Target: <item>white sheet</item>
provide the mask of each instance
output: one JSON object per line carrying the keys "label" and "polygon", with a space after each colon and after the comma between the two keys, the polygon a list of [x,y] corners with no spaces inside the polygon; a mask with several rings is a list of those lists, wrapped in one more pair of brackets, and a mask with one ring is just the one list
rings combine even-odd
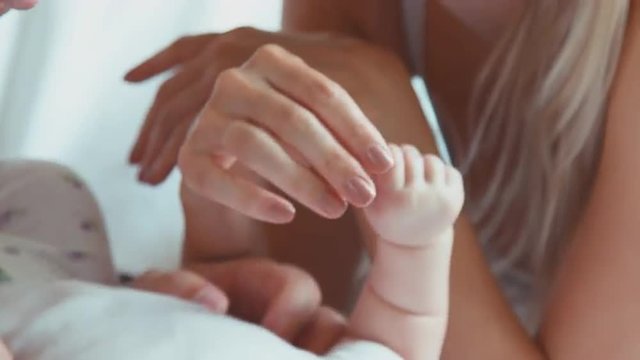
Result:
{"label": "white sheet", "polygon": [[[125,289],[119,289],[76,282],[64,281],[36,286],[14,285],[0,286],[0,336],[7,344],[17,360],[218,360],[251,360],[255,359],[276,360],[304,360],[319,359],[314,355],[297,349],[263,328],[225,316],[214,315],[197,305],[172,298]],[[325,359],[360,360],[399,360],[398,356],[381,345],[365,342],[345,343]]]}

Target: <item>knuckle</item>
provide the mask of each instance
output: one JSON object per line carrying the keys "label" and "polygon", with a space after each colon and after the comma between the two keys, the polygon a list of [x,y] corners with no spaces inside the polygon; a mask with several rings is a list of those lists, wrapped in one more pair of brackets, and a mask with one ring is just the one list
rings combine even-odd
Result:
{"label": "knuckle", "polygon": [[344,97],[345,93],[344,89],[331,80],[320,75],[309,83],[308,90],[309,95],[314,102],[321,105],[328,105],[333,104],[340,99]]}
{"label": "knuckle", "polygon": [[275,110],[274,119],[277,119],[277,121],[281,122],[284,127],[294,127],[297,131],[305,131],[310,129],[312,121],[311,117],[314,116],[309,112],[297,106],[290,104],[285,103],[278,106]]}
{"label": "knuckle", "polygon": [[371,140],[372,136],[373,136],[369,126],[367,124],[360,121],[352,121],[351,123],[350,130],[352,134],[354,140],[364,143],[368,145]]}
{"label": "knuckle", "polygon": [[331,174],[335,174],[341,177],[344,176],[350,175],[356,172],[354,169],[357,167],[347,159],[345,159],[345,153],[340,150],[335,148],[331,148],[324,151],[319,166],[320,166],[320,170]]}
{"label": "knuckle", "polygon": [[252,89],[242,70],[238,68],[231,68],[225,70],[220,73],[215,81],[213,93],[208,104],[210,106],[218,104],[218,100],[223,99],[240,97],[245,98],[253,93]]}
{"label": "knuckle", "polygon": [[219,36],[208,45],[205,53],[208,58],[213,58],[217,55],[222,55],[231,51],[235,47],[236,47],[238,42],[237,37],[230,32],[228,32]]}
{"label": "knuckle", "polygon": [[166,100],[168,97],[172,92],[173,85],[175,81],[175,77],[170,79],[169,79],[160,85],[160,86],[157,93],[156,99],[160,101]]}
{"label": "knuckle", "polygon": [[282,57],[287,55],[286,50],[280,46],[275,44],[266,44],[259,47],[255,52],[254,56],[257,61],[278,61],[282,59]]}
{"label": "knuckle", "polygon": [[230,30],[216,37],[216,40],[213,42],[218,49],[223,48],[227,46],[233,46],[244,41],[249,38],[255,37],[256,33],[258,33],[258,30],[252,27],[248,26],[242,26]]}
{"label": "knuckle", "polygon": [[237,39],[241,39],[255,35],[258,31],[258,30],[252,27],[248,26],[242,26],[231,30],[225,33],[223,37],[228,37],[226,38],[237,40]]}
{"label": "knuckle", "polygon": [[238,157],[244,157],[244,155],[252,152],[252,151],[261,139],[261,134],[258,129],[255,128],[240,121],[236,121],[227,126],[222,141],[224,147]]}
{"label": "knuckle", "polygon": [[234,87],[245,82],[243,71],[237,68],[231,68],[223,71],[217,76],[216,86],[227,87]]}

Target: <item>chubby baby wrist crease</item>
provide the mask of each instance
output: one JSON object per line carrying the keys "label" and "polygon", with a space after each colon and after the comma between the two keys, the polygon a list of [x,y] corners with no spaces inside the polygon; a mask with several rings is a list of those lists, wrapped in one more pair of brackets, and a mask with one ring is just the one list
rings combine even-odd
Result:
{"label": "chubby baby wrist crease", "polygon": [[453,227],[452,226],[435,235],[426,235],[421,238],[428,238],[427,240],[415,241],[397,241],[386,239],[382,237],[378,236],[379,243],[381,243],[396,249],[406,251],[420,251],[428,249],[434,246],[443,245],[447,245],[453,241],[454,235]]}

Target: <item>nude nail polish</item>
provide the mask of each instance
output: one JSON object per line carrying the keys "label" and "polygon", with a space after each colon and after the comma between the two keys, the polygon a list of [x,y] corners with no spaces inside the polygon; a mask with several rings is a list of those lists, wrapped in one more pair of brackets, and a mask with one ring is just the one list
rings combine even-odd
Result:
{"label": "nude nail polish", "polygon": [[377,171],[385,171],[393,166],[393,158],[389,150],[381,145],[374,145],[369,148],[367,152],[368,159]]}
{"label": "nude nail polish", "polygon": [[273,221],[285,223],[291,221],[294,217],[296,212],[295,207],[291,204],[287,202],[281,201],[274,201],[268,205],[266,210],[269,216]]}
{"label": "nude nail polish", "polygon": [[354,205],[363,207],[368,205],[374,198],[376,194],[375,187],[371,182],[359,176],[356,176],[350,180],[347,184],[346,189],[349,201]]}

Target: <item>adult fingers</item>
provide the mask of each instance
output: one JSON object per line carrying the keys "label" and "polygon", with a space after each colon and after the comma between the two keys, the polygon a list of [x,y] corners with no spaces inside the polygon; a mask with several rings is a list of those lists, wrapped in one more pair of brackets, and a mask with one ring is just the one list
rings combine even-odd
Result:
{"label": "adult fingers", "polygon": [[[216,100],[220,107],[224,107],[235,116],[248,117],[254,122],[274,134],[275,138],[295,149],[301,154],[309,165],[330,184],[341,197],[356,206],[367,206],[375,196],[375,185],[356,159],[337,141],[332,133],[312,112],[265,84],[251,79],[240,70],[228,70],[221,74],[219,82],[228,89],[220,92]],[[294,192],[296,189],[281,187],[284,191],[300,200]]]}
{"label": "adult fingers", "polygon": [[225,313],[229,305],[229,301],[226,295],[220,289],[204,278],[194,273],[180,270],[171,272],[149,271],[134,280],[132,286],[140,290],[148,291],[176,297],[186,300],[197,302],[211,310],[218,313]]}
{"label": "adult fingers", "polygon": [[204,49],[207,44],[218,36],[218,34],[203,34],[199,35],[182,37],[167,47],[135,67],[128,72],[125,76],[125,80],[131,82],[141,82],[168,70],[189,60],[197,56]]}
{"label": "adult fingers", "polygon": [[162,111],[176,96],[198,80],[202,75],[203,68],[198,67],[191,67],[178,73],[174,76],[166,81],[161,85],[149,110],[146,116],[138,136],[130,154],[129,159],[130,163],[135,164],[139,164],[145,159],[151,136],[159,121],[163,113]]}
{"label": "adult fingers", "polygon": [[344,316],[335,310],[325,306],[321,306],[316,312],[310,322],[295,341],[297,347],[305,349],[318,355],[324,355],[340,341],[345,336],[347,328],[347,322]]}
{"label": "adult fingers", "polygon": [[248,69],[254,69],[264,75],[272,85],[293,99],[307,107],[321,119],[367,170],[373,173],[383,173],[392,167],[393,161],[388,147],[380,132],[376,129],[356,103],[343,88],[323,74],[307,65],[302,59],[290,53],[280,46],[270,44],[260,47],[254,55],[245,65]]}
{"label": "adult fingers", "polygon": [[228,165],[236,160],[231,157],[210,155],[196,150],[187,144],[180,150],[178,162],[183,175],[183,180],[186,186],[207,199],[217,202],[258,220],[274,223],[286,223],[291,221],[295,214],[295,208],[289,201],[246,180],[228,171]]}

